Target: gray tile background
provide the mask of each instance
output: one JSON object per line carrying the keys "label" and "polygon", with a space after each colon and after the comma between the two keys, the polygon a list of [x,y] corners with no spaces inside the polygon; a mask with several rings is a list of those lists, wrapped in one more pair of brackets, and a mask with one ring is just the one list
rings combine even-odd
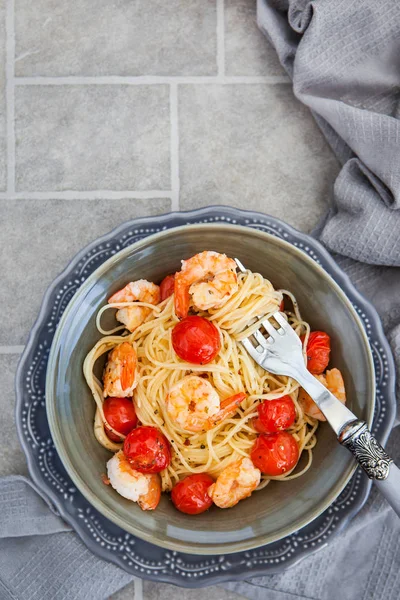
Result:
{"label": "gray tile background", "polygon": [[16,191],[91,190],[101,189],[120,190],[170,189],[170,165],[169,142],[170,125],[169,88],[165,85],[149,86],[109,85],[51,86],[18,86],[15,99],[16,170]]}
{"label": "gray tile background", "polygon": [[225,0],[224,12],[225,18],[225,69],[227,75],[251,75],[255,76],[284,75],[285,71],[280,64],[273,46],[267,43],[262,33],[256,27],[256,2],[252,0]]}
{"label": "gray tile background", "polygon": [[203,204],[226,204],[249,209],[259,209],[282,218],[294,226],[304,230],[319,218],[324,210],[336,165],[336,161],[309,113],[293,96],[286,84],[247,83],[249,84],[183,85],[179,89],[180,147],[180,181],[181,185],[180,204],[182,209],[194,208]]}
{"label": "gray tile background", "polygon": [[[310,230],[324,211],[339,167],[308,111],[293,96],[289,82],[266,39],[257,31],[254,0],[114,0],[72,0],[68,4],[52,0],[0,0],[0,262],[3,268],[0,283],[1,320],[0,325],[0,440],[0,474],[26,473],[26,464],[15,433],[13,381],[17,362],[48,285],[82,246],[124,221],[135,217],[219,203],[260,210],[280,217],[304,231]],[[236,600],[240,597],[214,586],[206,590],[179,590],[173,586],[137,581],[113,596],[114,600],[172,600],[178,593],[181,600]]]}
{"label": "gray tile background", "polygon": [[55,76],[78,75],[90,76],[107,75],[216,75],[216,7],[214,0],[168,0],[134,0],[116,0],[112,2],[105,0],[72,0],[66,3],[55,0],[36,0],[32,2],[15,0],[16,76]]}

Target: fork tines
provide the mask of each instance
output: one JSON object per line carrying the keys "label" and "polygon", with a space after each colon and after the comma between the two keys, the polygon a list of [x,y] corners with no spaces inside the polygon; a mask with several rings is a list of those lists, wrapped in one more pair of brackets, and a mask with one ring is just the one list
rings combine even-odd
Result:
{"label": "fork tines", "polygon": [[[248,337],[242,339],[241,342],[248,352],[256,361],[260,359],[260,355],[265,353],[278,338],[278,336],[283,336],[288,333],[293,332],[293,330],[289,324],[278,310],[267,318],[261,318],[258,322],[260,326]],[[270,320],[272,317],[280,327],[275,327]],[[255,346],[250,339],[253,336],[259,346]],[[268,335],[266,336],[259,330],[263,327]]]}

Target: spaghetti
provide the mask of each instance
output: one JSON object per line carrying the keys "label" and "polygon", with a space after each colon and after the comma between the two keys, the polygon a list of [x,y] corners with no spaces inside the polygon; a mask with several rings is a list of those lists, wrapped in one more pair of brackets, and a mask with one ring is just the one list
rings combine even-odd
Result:
{"label": "spaghetti", "polygon": [[[169,466],[160,473],[162,491],[170,491],[176,483],[189,474],[207,473],[216,479],[231,462],[243,457],[249,457],[258,434],[252,425],[259,403],[289,395],[295,405],[296,419],[288,431],[297,442],[300,456],[304,450],[307,455],[306,464],[300,469],[295,467],[282,475],[272,477],[263,475],[258,489],[265,487],[271,479],[288,480],[301,476],[311,465],[318,421],[305,414],[298,400],[299,386],[293,379],[268,373],[256,364],[240,343],[240,339],[251,334],[253,325],[259,315],[268,316],[279,310],[284,295],[289,299],[294,310],[285,313],[296,333],[303,336],[303,347],[307,346],[310,327],[301,317],[295,298],[288,290],[275,290],[270,282],[257,273],[247,271],[237,276],[238,288],[222,307],[196,312],[216,325],[220,333],[221,347],[215,359],[206,365],[190,364],[181,360],[175,352],[172,343],[172,330],[179,321],[175,312],[173,295],[157,305],[137,302],[107,304],[98,312],[97,326],[100,333],[104,335],[90,351],[84,362],[84,374],[96,403],[94,433],[100,444],[115,453],[122,448],[122,444],[111,441],[104,431],[105,423],[110,431],[123,437],[107,423],[103,409],[103,386],[94,373],[95,364],[100,357],[125,341],[135,345],[137,356],[137,386],[132,396],[139,421],[144,425],[154,426],[163,433],[171,445],[172,458]],[[172,420],[166,406],[166,399],[172,386],[190,374],[200,375],[212,384],[222,400],[243,391],[247,395],[232,415],[218,423],[210,430],[190,433]],[[134,305],[148,307],[151,311],[145,321],[130,334],[123,326],[107,331],[101,327],[100,319],[105,311]]]}

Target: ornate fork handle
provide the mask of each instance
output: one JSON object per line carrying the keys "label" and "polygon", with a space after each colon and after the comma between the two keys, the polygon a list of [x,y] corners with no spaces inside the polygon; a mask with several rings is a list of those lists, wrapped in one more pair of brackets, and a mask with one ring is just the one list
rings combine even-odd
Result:
{"label": "ornate fork handle", "polygon": [[360,465],[369,477],[380,490],[399,517],[400,515],[400,469],[394,464],[393,460],[370,432],[365,422],[358,420],[354,420],[343,427],[338,437],[339,442],[351,451]]}
{"label": "ornate fork handle", "polygon": [[339,441],[352,452],[355,457],[370,479],[381,480],[385,480],[389,475],[390,465],[394,462],[384,449],[374,437],[369,430],[366,423],[359,420],[357,420],[346,425],[343,429],[339,436]]}

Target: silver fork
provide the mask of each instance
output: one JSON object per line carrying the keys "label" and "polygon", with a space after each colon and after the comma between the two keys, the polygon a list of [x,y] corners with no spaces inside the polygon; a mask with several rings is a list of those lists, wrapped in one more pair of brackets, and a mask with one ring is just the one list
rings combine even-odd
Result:
{"label": "silver fork", "polygon": [[[312,398],[318,406],[335,432],[340,443],[352,452],[359,464],[378,487],[396,512],[400,517],[400,471],[393,461],[369,430],[366,422],[360,420],[309,372],[305,366],[300,339],[293,329],[280,312],[275,312],[268,318],[259,318],[260,327],[249,336],[240,341],[256,363],[266,370],[274,374],[289,376],[298,382]],[[243,265],[235,258],[240,270],[245,271]],[[271,322],[270,318],[274,318],[278,326],[277,330]],[[260,331],[261,326],[266,330],[267,336]],[[251,335],[256,341],[256,345],[250,340]]]}

